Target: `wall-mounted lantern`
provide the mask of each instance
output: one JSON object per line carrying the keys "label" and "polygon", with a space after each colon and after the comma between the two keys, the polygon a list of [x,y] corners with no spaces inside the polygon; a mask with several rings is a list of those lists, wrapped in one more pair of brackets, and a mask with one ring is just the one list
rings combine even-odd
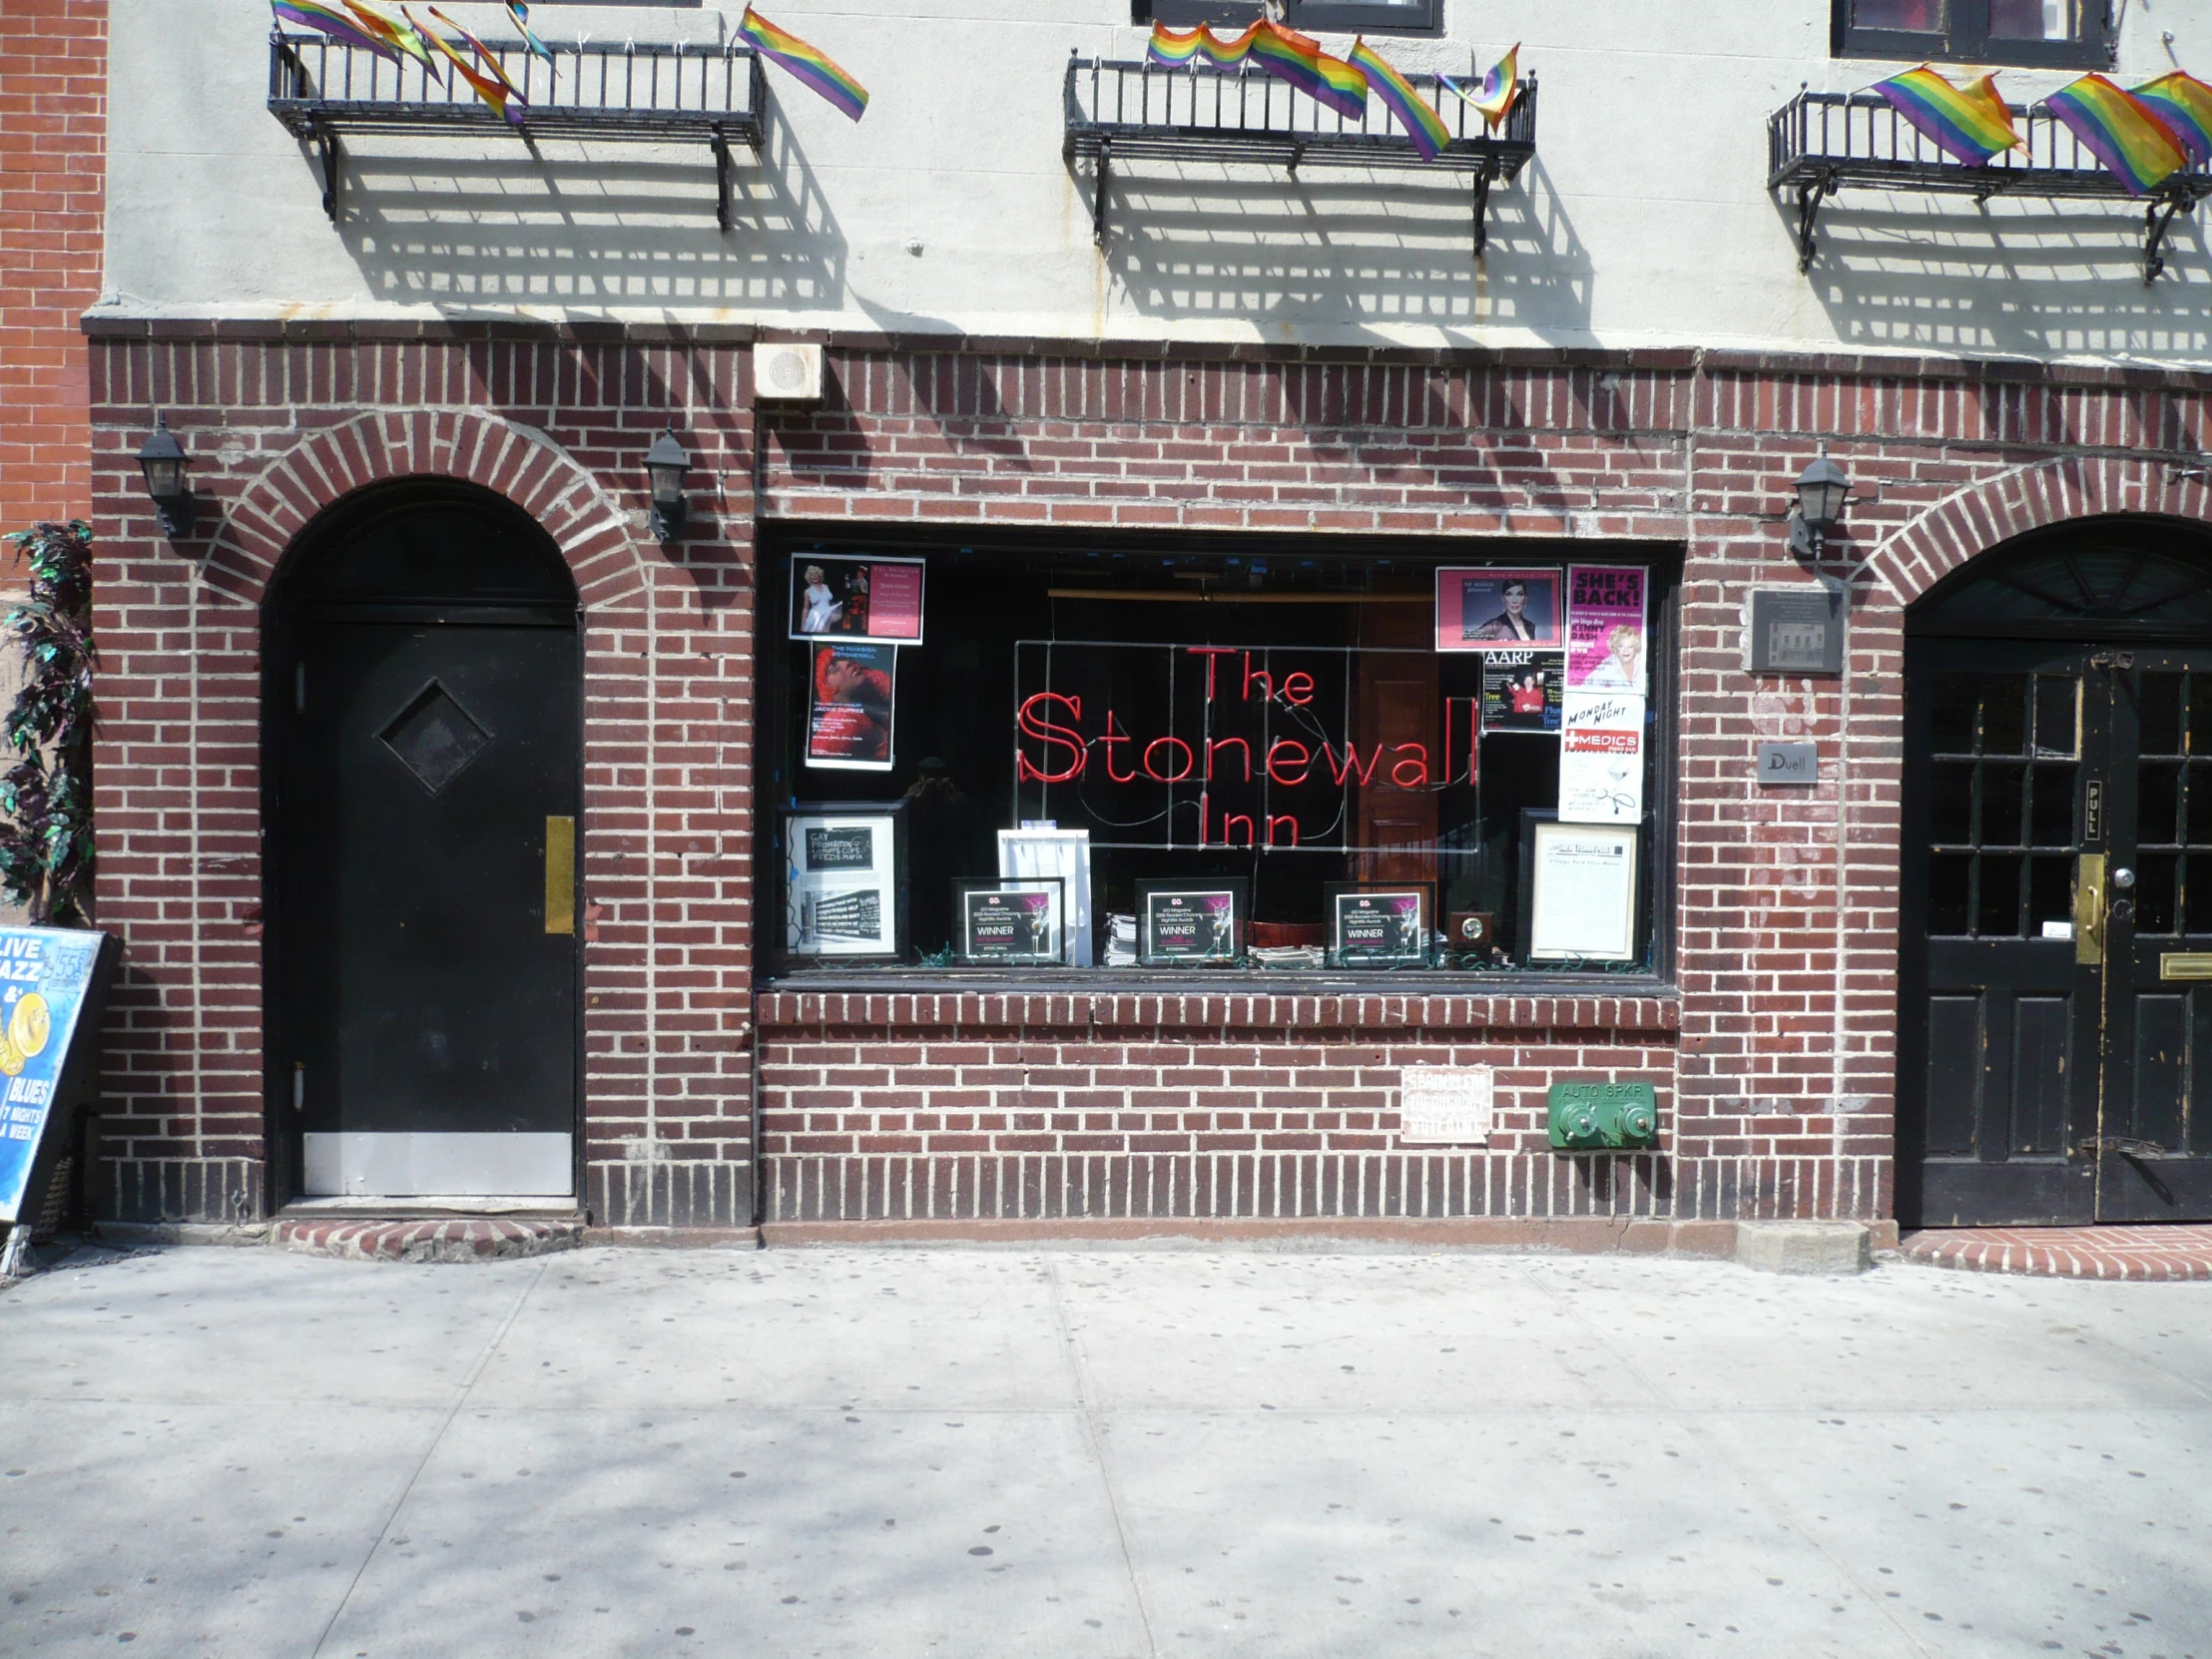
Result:
{"label": "wall-mounted lantern", "polygon": [[167,429],[165,417],[157,413],[157,426],[137,455],[149,495],[155,504],[164,534],[172,539],[191,535],[195,521],[195,507],[186,474],[190,459],[178,439]]}
{"label": "wall-mounted lantern", "polygon": [[645,463],[649,474],[653,533],[662,542],[672,541],[682,534],[688,519],[688,503],[683,485],[690,465],[688,454],[677,439],[672,425],[656,438],[646,454]]}
{"label": "wall-mounted lantern", "polygon": [[1841,522],[1852,481],[1839,464],[1828,458],[1824,444],[1819,455],[1796,480],[1797,503],[1790,515],[1790,546],[1801,557],[1818,559],[1827,537]]}

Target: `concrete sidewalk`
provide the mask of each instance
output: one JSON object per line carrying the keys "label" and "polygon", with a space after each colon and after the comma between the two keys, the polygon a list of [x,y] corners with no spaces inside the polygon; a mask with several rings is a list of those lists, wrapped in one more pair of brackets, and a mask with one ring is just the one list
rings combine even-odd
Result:
{"label": "concrete sidewalk", "polygon": [[2212,1286],[2021,1281],[1890,1265],[1858,1280],[1784,1280],[1694,1261],[1477,1255],[595,1250],[477,1267],[368,1266],[259,1250],[182,1250],[65,1267],[0,1296],[0,1653],[179,1656],[741,1655],[2212,1655]]}

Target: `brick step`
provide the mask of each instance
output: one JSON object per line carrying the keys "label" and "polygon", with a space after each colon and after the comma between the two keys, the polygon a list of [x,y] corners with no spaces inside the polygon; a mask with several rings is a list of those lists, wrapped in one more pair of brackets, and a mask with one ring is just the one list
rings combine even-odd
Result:
{"label": "brick step", "polygon": [[528,1257],[576,1247],[583,1238],[581,1218],[440,1217],[335,1220],[313,1219],[277,1220],[271,1229],[270,1244],[290,1250],[345,1259],[426,1263],[452,1263]]}
{"label": "brick step", "polygon": [[1906,1260],[1943,1268],[2048,1277],[2164,1282],[2212,1281],[2212,1226],[2171,1224],[2152,1226],[1933,1229],[1905,1234],[1900,1249]]}

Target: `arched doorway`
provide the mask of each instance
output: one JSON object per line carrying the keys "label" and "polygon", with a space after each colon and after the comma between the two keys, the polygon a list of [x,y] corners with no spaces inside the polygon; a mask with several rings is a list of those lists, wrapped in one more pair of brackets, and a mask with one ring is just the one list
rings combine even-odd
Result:
{"label": "arched doorway", "polygon": [[1930,592],[1908,613],[1900,982],[1899,1214],[1907,1226],[2012,1225],[2212,1219],[2212,526],[2118,515],[2042,530],[1979,557]]}
{"label": "arched doorway", "polygon": [[426,482],[379,486],[342,502],[303,534],[272,588],[264,616],[263,713],[268,885],[269,1141],[277,1203],[297,1197],[567,1196],[573,1193],[580,1065],[575,905],[581,761],[581,669],[577,590],[550,538],[512,503],[470,485]]}

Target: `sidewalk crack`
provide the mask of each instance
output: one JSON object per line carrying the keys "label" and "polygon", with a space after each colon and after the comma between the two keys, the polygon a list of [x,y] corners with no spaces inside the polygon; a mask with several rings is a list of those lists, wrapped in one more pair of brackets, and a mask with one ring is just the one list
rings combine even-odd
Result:
{"label": "sidewalk crack", "polygon": [[1054,1322],[1072,1371],[1078,1416],[1094,1463],[1098,1469],[1122,1564],[1142,1630],[1147,1655],[1159,1659],[1160,1650],[1154,1632],[1153,1617],[1134,1561],[1123,1516],[1123,1505],[1106,1453],[1105,1437],[1092,1400],[1092,1384],[1082,1347],[1068,1320],[1057,1265],[1048,1254],[1044,1260]]}
{"label": "sidewalk crack", "polygon": [[319,1659],[346,1608],[351,1605],[368,1568],[384,1544],[428,1464],[446,1436],[488,1365],[552,1263],[550,1258],[538,1262],[537,1267],[456,1388],[451,1401],[400,1492],[396,1496],[311,1650],[310,1659]]}

